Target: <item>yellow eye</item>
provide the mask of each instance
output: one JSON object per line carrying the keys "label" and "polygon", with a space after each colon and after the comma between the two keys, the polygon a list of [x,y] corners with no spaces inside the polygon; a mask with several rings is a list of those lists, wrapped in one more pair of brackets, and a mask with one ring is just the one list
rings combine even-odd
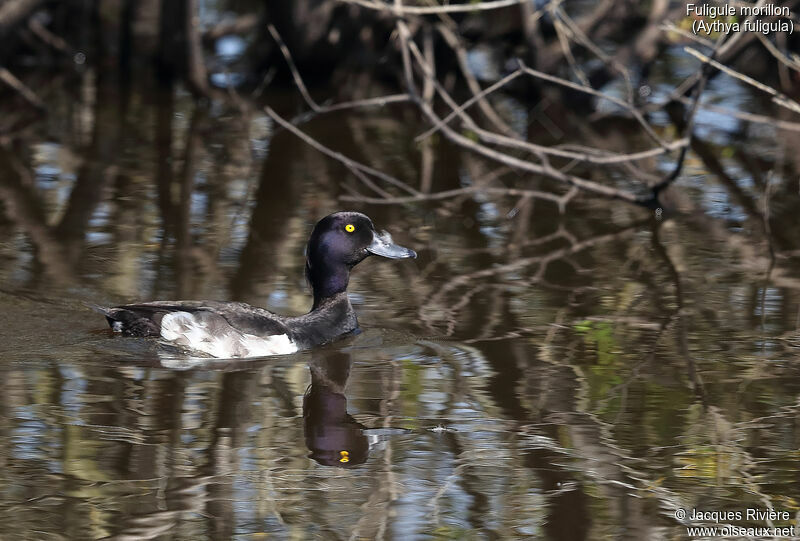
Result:
{"label": "yellow eye", "polygon": [[355,226],[351,224],[347,224],[345,227],[345,230],[349,233],[351,233],[355,231]]}

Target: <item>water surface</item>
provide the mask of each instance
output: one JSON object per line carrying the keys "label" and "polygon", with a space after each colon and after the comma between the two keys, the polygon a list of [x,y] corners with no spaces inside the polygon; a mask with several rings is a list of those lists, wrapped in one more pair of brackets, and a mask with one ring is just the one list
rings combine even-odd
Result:
{"label": "water surface", "polygon": [[[256,539],[262,537],[344,539],[613,539],[686,538],[675,509],[736,510],[759,506],[798,513],[799,276],[796,165],[777,144],[781,131],[701,116],[698,125],[733,180],[721,178],[693,152],[679,183],[677,209],[658,217],[649,210],[577,196],[562,210],[549,201],[475,194],[412,205],[372,205],[339,199],[354,193],[375,196],[340,164],[327,159],[258,112],[243,113],[230,105],[197,106],[181,91],[171,100],[136,91],[125,100],[89,72],[79,81],[72,100],[54,92],[52,113],[30,130],[16,146],[0,149],[0,477],[0,530],[13,539]],[[199,361],[151,342],[112,336],[99,316],[81,304],[181,298],[245,301],[286,314],[300,314],[311,305],[303,278],[304,243],[316,219],[342,208],[361,210],[421,255],[413,262],[364,261],[354,272],[349,290],[364,332],[318,351],[251,361]],[[419,149],[410,141],[425,128],[403,104],[357,113],[330,114],[302,125],[307,132],[342,152],[414,184],[419,181]],[[527,181],[435,140],[432,190],[455,189],[499,178],[509,184]],[[277,91],[266,98],[288,118],[304,106]],[[711,96],[756,106],[742,89],[729,82]],[[763,136],[746,142],[730,131],[759,128]],[[653,171],[668,170],[667,159],[647,164]],[[770,195],[768,220],[763,220],[764,193]]]}

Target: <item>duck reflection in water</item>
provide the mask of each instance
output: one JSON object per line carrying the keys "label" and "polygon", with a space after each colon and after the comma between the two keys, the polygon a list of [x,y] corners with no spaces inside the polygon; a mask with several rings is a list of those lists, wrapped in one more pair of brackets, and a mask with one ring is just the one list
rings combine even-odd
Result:
{"label": "duck reflection in water", "polygon": [[365,427],[346,412],[347,400],[344,391],[350,372],[352,361],[350,354],[339,352],[327,352],[315,357],[309,364],[311,375],[311,383],[304,397],[303,408],[305,441],[312,459],[323,465],[345,467],[351,467],[366,462],[370,448],[369,437],[364,433]]}

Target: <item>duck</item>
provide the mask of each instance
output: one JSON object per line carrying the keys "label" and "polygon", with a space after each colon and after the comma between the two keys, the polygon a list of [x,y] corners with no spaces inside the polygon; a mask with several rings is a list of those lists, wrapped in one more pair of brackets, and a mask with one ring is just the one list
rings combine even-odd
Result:
{"label": "duck", "polygon": [[377,230],[369,217],[359,212],[343,211],[331,214],[318,221],[311,232],[306,251],[305,275],[313,293],[313,303],[309,313],[297,316],[283,316],[246,303],[221,301],[152,301],[109,307],[90,305],[94,309],[104,315],[113,332],[132,337],[155,337],[167,344],[216,358],[258,357],[289,354],[318,347],[358,331],[358,321],[347,292],[351,270],[370,255],[390,259],[412,259],[418,257],[415,251],[394,243],[389,232]]}

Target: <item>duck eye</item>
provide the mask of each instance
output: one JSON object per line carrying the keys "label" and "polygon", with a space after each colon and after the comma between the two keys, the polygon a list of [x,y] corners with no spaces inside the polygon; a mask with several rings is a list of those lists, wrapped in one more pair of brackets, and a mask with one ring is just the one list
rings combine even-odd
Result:
{"label": "duck eye", "polygon": [[355,231],[355,226],[352,224],[348,224],[345,226],[345,230],[349,233],[351,233]]}

